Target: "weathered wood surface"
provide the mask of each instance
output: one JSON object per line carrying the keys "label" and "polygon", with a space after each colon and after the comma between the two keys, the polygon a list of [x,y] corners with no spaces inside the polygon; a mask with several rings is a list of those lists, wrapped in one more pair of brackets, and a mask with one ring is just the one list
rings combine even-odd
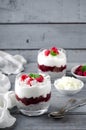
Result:
{"label": "weathered wood surface", "polygon": [[[26,58],[27,60],[27,65],[25,65],[25,72],[37,72],[37,53],[40,48],[44,48],[54,46],[61,47],[65,49],[66,49],[67,55],[67,61],[68,65],[67,70],[67,75],[71,75],[70,71],[73,66],[78,64],[81,63],[86,63],[86,0],[0,0],[0,50],[3,50],[10,53],[11,54],[15,55],[16,54],[20,54]],[[48,118],[47,114],[37,117],[26,117],[22,115],[14,114],[14,115],[17,119],[15,125],[10,128],[6,129],[7,130],[21,130],[19,129],[28,130],[64,130],[86,130],[86,106],[82,107],[68,113],[63,120],[54,120],[50,118]],[[79,99],[86,98],[86,82],[85,85],[81,92],[71,97],[69,96],[64,96],[58,93],[52,84],[52,92],[51,105],[49,109],[49,112],[58,109],[70,98],[74,98]],[[9,76],[12,86],[11,90],[14,90],[15,83],[15,79],[16,75],[13,75]]]}
{"label": "weathered wood surface", "polygon": [[[67,130],[77,130],[75,129],[80,130],[85,130],[86,128],[86,106],[82,106],[84,107],[78,108],[70,112],[65,115],[65,118],[60,120],[56,120],[52,119],[47,116],[48,113],[45,114],[41,116],[37,117],[28,117],[18,114],[13,114],[13,116],[15,116],[17,120],[15,124],[15,125],[10,128],[7,129],[7,128],[4,130],[17,130],[21,129],[26,130],[64,130],[62,129]],[[76,98],[77,100],[86,98],[86,83],[83,89],[82,89],[80,93],[78,93],[73,96],[66,96],[59,94],[53,85],[52,86],[52,96],[51,101],[50,105],[51,104],[48,112],[56,110],[60,110],[58,109],[63,106],[68,99],[72,98]],[[35,63],[27,63],[29,64],[25,65],[25,72],[37,72],[37,64]],[[11,90],[14,90],[15,79],[16,75],[13,75],[9,76],[11,83],[12,87]],[[74,62],[72,65],[71,63],[71,66],[75,64]],[[70,65],[69,63],[69,67],[70,69]]]}
{"label": "weathered wood surface", "polygon": [[17,121],[15,125],[10,128],[4,130],[21,130],[19,129],[28,130],[86,130],[86,124],[85,126],[86,122],[86,115],[67,115],[64,119],[58,120],[54,120],[47,117],[47,115],[45,115],[38,117],[27,117],[20,115],[19,116],[17,115],[14,116],[17,118]]}
{"label": "weathered wood surface", "polygon": [[[48,113],[45,114],[41,116],[37,117],[28,117],[18,114],[14,114],[13,117],[14,115],[17,119],[16,123],[15,124],[15,125],[10,128],[6,129],[7,130],[17,130],[21,129],[26,130],[64,130],[62,129],[67,130],[85,130],[86,128],[86,106],[82,106],[84,107],[78,108],[70,112],[66,115],[65,114],[65,118],[59,120],[55,120],[48,117],[47,115]],[[52,86],[52,93],[51,104],[48,112],[52,111],[57,110],[64,105],[66,101],[70,98],[72,98],[81,99],[86,98],[86,83],[85,86],[80,93],[77,94],[73,96],[65,96],[58,93],[53,85]],[[31,63],[26,65],[25,66],[25,72],[31,71],[36,72],[37,72],[36,63]],[[14,82],[15,82],[14,80],[16,75],[12,75],[8,77],[10,78],[12,85],[12,90],[14,90]]]}
{"label": "weathered wood surface", "polygon": [[3,23],[36,23],[54,23],[61,22],[59,23],[68,22],[86,22],[86,0],[0,0],[0,22]]}
{"label": "weathered wood surface", "polygon": [[21,25],[17,24],[19,25],[0,25],[0,49],[37,49],[45,47],[56,46],[68,49],[86,49],[86,24],[32,24],[27,24]]}
{"label": "weathered wood surface", "polygon": [[[75,64],[79,63],[78,64],[82,63],[86,63],[86,50],[85,49],[83,50],[70,50],[66,49],[67,61],[69,63],[77,63]],[[38,49],[34,50],[27,50],[29,49],[23,50],[4,50],[6,49],[2,50],[13,55],[19,54],[25,57],[28,63],[36,63],[37,61]]]}

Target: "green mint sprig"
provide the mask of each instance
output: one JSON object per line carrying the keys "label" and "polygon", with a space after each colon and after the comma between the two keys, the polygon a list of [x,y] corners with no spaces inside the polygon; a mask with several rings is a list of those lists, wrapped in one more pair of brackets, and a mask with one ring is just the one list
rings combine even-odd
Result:
{"label": "green mint sprig", "polygon": [[86,71],[86,65],[85,65],[83,66],[82,67],[82,72]]}
{"label": "green mint sprig", "polygon": [[37,78],[41,76],[39,74],[35,74],[31,73],[28,75],[32,78]]}
{"label": "green mint sprig", "polygon": [[57,54],[55,52],[51,51],[50,53],[52,56],[56,56]]}

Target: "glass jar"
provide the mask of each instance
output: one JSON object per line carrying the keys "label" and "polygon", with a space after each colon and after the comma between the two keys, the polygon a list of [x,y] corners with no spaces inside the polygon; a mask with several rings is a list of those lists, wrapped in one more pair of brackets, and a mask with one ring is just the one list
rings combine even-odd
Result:
{"label": "glass jar", "polygon": [[[40,115],[44,113],[48,110],[50,102],[51,94],[51,85],[50,76],[46,75],[48,76],[43,76],[39,74],[31,74],[33,73],[29,74],[29,77],[28,74],[22,74],[21,74],[16,77],[15,84],[15,95],[16,97],[19,110],[24,114],[30,116],[36,116]],[[35,76],[30,77],[30,75],[37,75]],[[26,75],[26,78],[24,79],[23,75],[24,76]],[[36,76],[38,75],[38,77],[37,78],[33,78],[36,77]],[[22,78],[23,77],[23,80]]]}
{"label": "glass jar", "polygon": [[64,49],[60,48],[58,48],[58,54],[56,55],[52,55],[51,53],[47,55],[45,54],[46,50],[49,50],[47,49],[40,49],[38,52],[37,62],[38,64],[38,72],[46,75],[46,74],[50,75],[52,81],[53,81],[57,78],[60,78],[66,74],[67,63],[66,52]]}

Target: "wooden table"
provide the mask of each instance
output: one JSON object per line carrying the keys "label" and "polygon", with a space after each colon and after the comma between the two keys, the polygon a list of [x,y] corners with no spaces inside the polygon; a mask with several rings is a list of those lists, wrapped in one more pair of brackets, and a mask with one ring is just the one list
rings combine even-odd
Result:
{"label": "wooden table", "polygon": [[[45,48],[53,46],[61,47],[65,49],[67,53],[67,59],[68,66],[67,71],[67,75],[71,75],[70,71],[71,67],[75,65],[75,64],[86,63],[86,0],[32,0],[0,0],[0,50],[2,50],[14,55],[16,54],[20,54],[24,56],[27,60],[27,64],[25,66],[25,72],[37,72],[37,53],[40,48]],[[6,129],[7,130],[21,130],[19,129],[26,130],[86,130],[86,106],[82,107],[68,113],[67,114],[63,119],[59,120],[55,120],[48,117],[47,114],[37,117],[27,117],[22,115],[14,114],[14,115],[17,119],[15,125],[10,128]],[[52,92],[51,105],[48,112],[56,110],[63,106],[66,101],[71,97],[60,95],[56,90],[52,84]],[[86,83],[85,86],[80,93],[76,94],[71,98],[81,99],[86,98]],[[12,76],[9,76],[12,86],[12,90],[14,90],[15,75],[10,75]]]}
{"label": "wooden table", "polygon": [[[62,129],[66,130],[71,129],[69,130],[74,130],[78,129],[78,130],[82,129],[80,130],[86,129],[86,106],[84,106],[80,108],[78,108],[72,111],[67,113],[63,119],[53,119],[48,117],[48,113],[52,111],[59,110],[59,108],[63,106],[67,100],[71,98],[80,99],[86,98],[86,84],[85,86],[80,93],[78,93],[72,96],[66,96],[59,94],[53,85],[52,83],[52,94],[50,106],[49,110],[46,114],[36,117],[29,117],[19,114],[13,114],[14,118],[15,116],[17,120],[15,124],[15,125],[10,128],[6,129],[7,130],[17,130],[21,129],[26,130],[64,130]],[[36,63],[30,63],[32,64],[27,64],[25,67],[25,72],[33,72],[31,71],[35,72],[37,71],[35,65],[36,67]],[[13,75],[8,77],[10,78],[10,80],[12,84],[12,88],[14,91],[14,82],[15,76]],[[68,70],[68,74],[69,76],[69,72]],[[73,65],[72,63],[71,65]]]}

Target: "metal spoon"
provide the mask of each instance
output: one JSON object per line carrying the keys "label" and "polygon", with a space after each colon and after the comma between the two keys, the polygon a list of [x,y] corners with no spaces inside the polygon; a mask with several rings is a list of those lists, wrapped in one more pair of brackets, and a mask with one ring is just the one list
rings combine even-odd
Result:
{"label": "metal spoon", "polygon": [[74,104],[75,104],[77,100],[75,99],[69,99],[63,107],[61,108],[60,109],[58,112],[52,112],[48,114],[49,117],[53,117],[53,118],[57,117],[60,118],[64,116],[64,112],[70,107]]}
{"label": "metal spoon", "polygon": [[70,99],[66,102],[65,107],[64,105],[61,109],[60,107],[59,114],[62,113],[68,108],[75,104],[77,100],[75,99]]}
{"label": "metal spoon", "polygon": [[64,117],[66,112],[67,112],[78,107],[80,107],[84,105],[86,105],[86,99],[82,99],[84,100],[81,100],[75,104],[65,109],[66,108],[61,108],[60,110],[56,112],[52,112],[47,115],[50,117],[60,119]]}

